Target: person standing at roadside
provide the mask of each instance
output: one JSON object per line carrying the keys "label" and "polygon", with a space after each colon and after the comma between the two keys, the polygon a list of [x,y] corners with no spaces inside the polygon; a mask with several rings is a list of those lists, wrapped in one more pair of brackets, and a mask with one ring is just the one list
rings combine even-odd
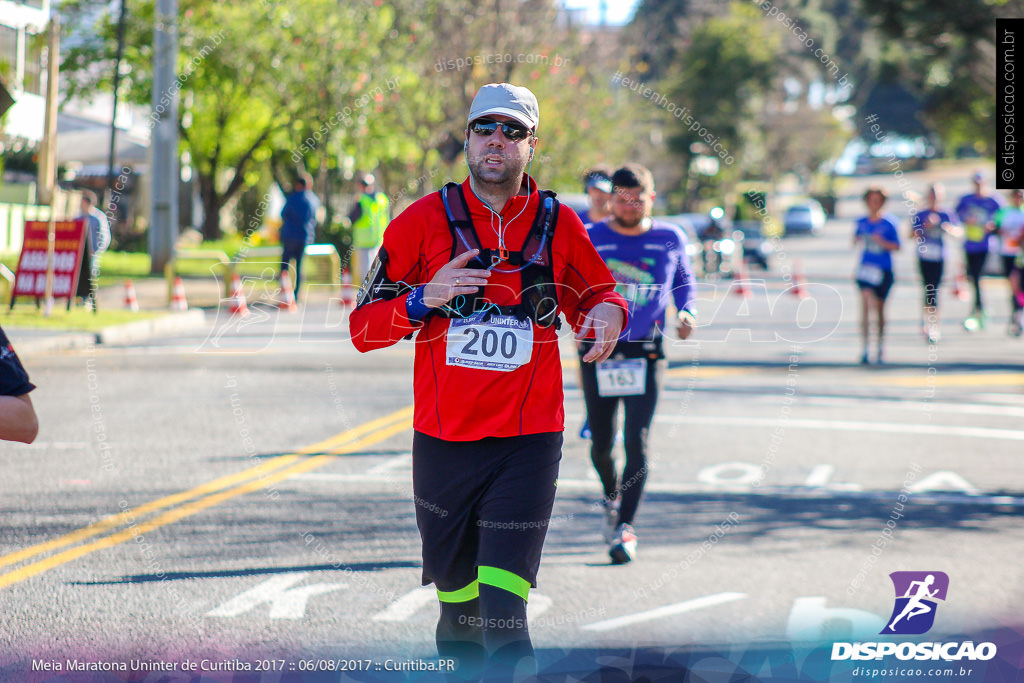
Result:
{"label": "person standing at roadside", "polygon": [[368,173],[361,176],[358,182],[360,193],[348,216],[352,226],[353,244],[357,254],[357,268],[353,272],[355,281],[361,281],[367,272],[381,244],[384,232],[389,222],[389,199],[385,193],[377,191],[375,187],[375,177]]}
{"label": "person standing at roadside", "polygon": [[502,83],[482,86],[472,101],[463,144],[470,177],[416,201],[390,223],[350,318],[350,338],[359,352],[388,347],[415,333],[413,444],[413,491],[423,556],[422,584],[435,583],[441,608],[435,636],[439,655],[460,659],[459,677],[473,677],[487,661],[518,675],[535,667],[526,608],[530,588],[536,586],[542,548],[554,501],[564,426],[564,402],[557,330],[560,311],[580,338],[595,338],[585,364],[608,358],[627,319],[627,305],[575,212],[561,208],[552,193],[540,190],[526,171],[538,141],[539,107],[528,88]]}
{"label": "person standing at roadside", "polygon": [[854,246],[862,249],[855,277],[861,296],[861,336],[863,348],[861,364],[869,364],[870,319],[875,318],[877,330],[877,364],[883,364],[883,346],[885,326],[885,304],[894,281],[892,254],[900,248],[896,217],[881,213],[888,195],[879,186],[867,189],[863,197],[868,209],[868,214],[857,221],[853,242]]}
{"label": "person standing at roadside", "polygon": [[[648,472],[648,440],[666,364],[662,338],[668,304],[673,300],[678,311],[675,325],[680,340],[689,337],[695,323],[695,282],[686,249],[686,235],[675,225],[654,221],[650,217],[655,195],[654,180],[648,168],[630,162],[613,173],[612,217],[592,225],[587,233],[616,280],[619,293],[630,294],[629,323],[623,331],[611,359],[601,363],[581,363],[582,384],[591,430],[591,460],[603,486],[604,536],[613,564],[629,563],[636,556],[637,538],[633,525]],[[617,477],[612,456],[619,403],[624,406],[624,434],[625,463],[621,478]],[[583,359],[591,352],[591,343],[584,341],[578,350]]]}
{"label": "person standing at roadside", "polygon": [[297,302],[300,297],[302,262],[306,246],[313,243],[315,237],[316,213],[319,206],[319,200],[311,190],[312,178],[304,172],[295,181],[292,194],[287,197],[281,214],[282,222],[280,237],[282,248],[282,273],[289,269],[291,261],[295,260],[295,276],[293,280],[294,295]]}
{"label": "person standing at roadside", "polygon": [[918,261],[924,292],[921,327],[922,333],[930,343],[935,343],[941,338],[938,296],[947,254],[944,238],[946,234],[957,236],[961,233],[953,224],[953,220],[948,212],[940,207],[945,198],[944,190],[942,184],[934,184],[928,188],[927,206],[914,213],[909,237],[915,241]]}
{"label": "person standing at roadside", "polygon": [[987,194],[984,185],[984,177],[980,172],[976,172],[971,179],[974,186],[974,192],[961,197],[956,208],[956,212],[964,231],[964,249],[967,275],[974,292],[974,304],[970,314],[963,324],[968,331],[984,329],[987,319],[982,300],[981,285],[982,274],[989,252],[990,236],[995,229],[994,216],[1003,204],[997,196]]}
{"label": "person standing at roadside", "polygon": [[111,241],[111,234],[108,220],[106,216],[97,206],[97,196],[92,190],[83,190],[80,202],[80,214],[78,218],[86,220],[86,247],[82,260],[76,295],[89,307],[95,308],[93,274],[97,270],[100,256],[109,248]]}
{"label": "person standing at roadside", "polygon": [[1015,189],[1010,192],[1010,204],[997,211],[993,219],[1000,239],[1000,252],[1003,264],[1003,270],[1011,289],[1011,313],[1008,332],[1011,336],[1022,336],[1021,319],[1022,304],[1016,293],[1017,288],[1015,283],[1019,283],[1021,275],[1017,262],[1024,242],[1024,209],[1024,190]]}

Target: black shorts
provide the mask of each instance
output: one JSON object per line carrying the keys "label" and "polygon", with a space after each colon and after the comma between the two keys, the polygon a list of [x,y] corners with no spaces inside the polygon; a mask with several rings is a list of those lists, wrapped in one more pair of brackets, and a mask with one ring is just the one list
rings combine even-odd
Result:
{"label": "black shorts", "polygon": [[423,585],[433,583],[444,593],[462,590],[478,579],[477,567],[490,567],[509,572],[534,588],[554,499],[563,439],[562,432],[555,432],[464,442],[446,441],[415,431],[413,442],[413,482],[417,522],[423,545]]}
{"label": "black shorts", "polygon": [[883,278],[881,282],[877,284],[872,284],[868,282],[860,280],[856,280],[858,287],[862,290],[869,290],[873,291],[877,298],[882,301],[885,301],[894,283],[894,276],[892,270],[885,270],[883,273]]}

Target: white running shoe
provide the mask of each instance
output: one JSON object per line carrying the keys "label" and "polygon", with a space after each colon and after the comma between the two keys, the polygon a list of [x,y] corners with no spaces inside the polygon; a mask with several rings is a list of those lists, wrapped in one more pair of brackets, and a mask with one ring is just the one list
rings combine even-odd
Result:
{"label": "white running shoe", "polygon": [[635,558],[637,545],[637,538],[631,525],[627,524],[620,524],[616,530],[616,536],[609,548],[609,554],[613,564],[624,564],[631,561]]}

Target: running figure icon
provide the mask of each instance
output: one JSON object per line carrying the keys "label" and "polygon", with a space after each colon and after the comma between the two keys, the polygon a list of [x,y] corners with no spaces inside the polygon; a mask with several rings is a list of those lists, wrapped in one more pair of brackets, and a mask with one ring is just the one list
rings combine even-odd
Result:
{"label": "running figure icon", "polygon": [[938,571],[903,571],[890,574],[895,590],[895,603],[887,625],[880,633],[885,634],[893,634],[910,635],[926,633],[933,626],[937,611],[939,601],[945,601],[949,586],[949,578],[946,573]]}
{"label": "running figure icon", "polygon": [[928,588],[934,583],[935,579],[934,574],[929,574],[924,581],[917,581],[911,582],[907,592],[903,597],[910,599],[900,614],[889,625],[889,629],[895,631],[895,627],[896,623],[905,617],[909,621],[912,617],[932,611],[932,606],[922,603],[922,599],[926,597],[930,598],[935,596],[940,591],[937,587],[933,592]]}

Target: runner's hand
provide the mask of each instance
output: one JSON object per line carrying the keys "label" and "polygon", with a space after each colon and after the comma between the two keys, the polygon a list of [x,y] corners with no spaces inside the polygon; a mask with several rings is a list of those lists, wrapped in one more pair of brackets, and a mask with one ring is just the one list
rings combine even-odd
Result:
{"label": "runner's hand", "polygon": [[677,328],[677,333],[680,340],[684,340],[689,337],[693,330],[693,325],[688,321],[679,321]]}
{"label": "runner's hand", "polygon": [[458,256],[440,269],[423,289],[423,303],[430,308],[437,308],[446,304],[457,296],[476,293],[481,285],[485,285],[491,274],[490,270],[465,267],[471,259],[479,254],[479,250],[474,249]]}
{"label": "runner's hand", "polygon": [[619,306],[603,301],[593,308],[587,315],[576,337],[577,340],[583,340],[592,329],[595,334],[594,347],[581,359],[585,362],[599,362],[608,358],[614,349],[624,324],[623,310]]}

